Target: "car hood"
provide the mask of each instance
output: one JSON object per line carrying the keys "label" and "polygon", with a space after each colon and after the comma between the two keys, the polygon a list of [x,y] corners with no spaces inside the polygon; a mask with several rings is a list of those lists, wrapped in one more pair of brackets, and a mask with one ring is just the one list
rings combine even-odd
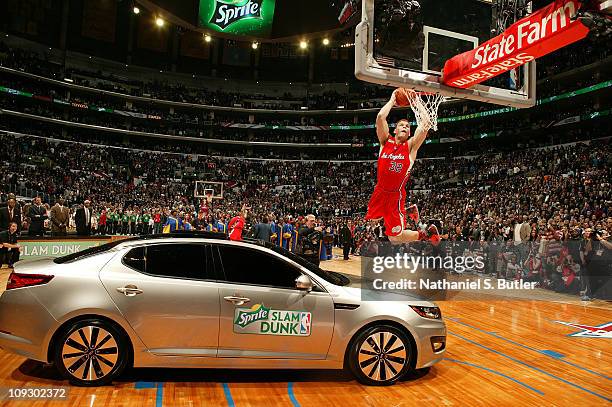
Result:
{"label": "car hood", "polygon": [[374,290],[360,287],[365,281],[360,277],[343,274],[350,280],[350,284],[346,286],[331,285],[327,287],[332,296],[334,302],[346,302],[358,304],[363,301],[378,301],[403,302],[409,305],[414,305],[432,307],[437,305],[434,302],[410,292],[404,293],[400,293],[388,291]]}

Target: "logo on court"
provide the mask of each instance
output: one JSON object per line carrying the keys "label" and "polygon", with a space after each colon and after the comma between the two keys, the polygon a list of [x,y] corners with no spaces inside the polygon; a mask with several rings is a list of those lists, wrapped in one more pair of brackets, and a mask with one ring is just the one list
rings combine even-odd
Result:
{"label": "logo on court", "polygon": [[567,335],[574,337],[604,338],[612,338],[612,321],[598,326],[591,326],[579,324],[560,321],[554,321],[554,322],[562,324],[576,328],[582,329],[582,331],[577,332]]}

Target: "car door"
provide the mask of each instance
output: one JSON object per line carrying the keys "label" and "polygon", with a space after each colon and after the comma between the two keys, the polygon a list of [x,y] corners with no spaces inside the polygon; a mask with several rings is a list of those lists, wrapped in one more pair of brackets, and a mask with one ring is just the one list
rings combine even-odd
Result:
{"label": "car door", "polygon": [[216,357],[218,338],[219,297],[212,266],[208,261],[211,248],[202,244],[181,242],[149,244],[127,250],[103,269],[100,275],[101,280],[120,311],[150,351],[156,355],[201,356]]}
{"label": "car door", "polygon": [[312,292],[295,289],[295,279],[303,273],[299,266],[270,250],[253,245],[225,243],[215,245],[219,254],[215,259],[215,265],[218,269],[220,306],[219,357],[279,358],[284,359],[322,359],[326,358],[334,328],[334,306],[330,295],[318,285]]}

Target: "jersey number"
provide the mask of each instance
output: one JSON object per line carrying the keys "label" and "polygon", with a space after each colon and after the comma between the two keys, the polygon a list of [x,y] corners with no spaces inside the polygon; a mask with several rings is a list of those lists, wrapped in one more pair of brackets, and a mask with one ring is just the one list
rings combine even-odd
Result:
{"label": "jersey number", "polygon": [[402,169],[403,165],[402,163],[398,163],[392,160],[389,170],[395,172],[400,173]]}

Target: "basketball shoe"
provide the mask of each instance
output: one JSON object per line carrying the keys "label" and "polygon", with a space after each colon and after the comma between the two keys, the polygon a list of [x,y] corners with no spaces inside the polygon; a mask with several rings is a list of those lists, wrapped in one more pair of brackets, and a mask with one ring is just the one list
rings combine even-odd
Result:
{"label": "basketball shoe", "polygon": [[440,243],[441,239],[438,230],[436,226],[432,224],[425,231],[421,230],[418,231],[419,235],[419,240],[424,241],[428,241],[432,243],[432,244],[436,246]]}
{"label": "basketball shoe", "polygon": [[416,204],[412,204],[407,208],[406,213],[410,219],[411,218],[414,222],[416,226],[417,225],[420,217],[418,208]]}

